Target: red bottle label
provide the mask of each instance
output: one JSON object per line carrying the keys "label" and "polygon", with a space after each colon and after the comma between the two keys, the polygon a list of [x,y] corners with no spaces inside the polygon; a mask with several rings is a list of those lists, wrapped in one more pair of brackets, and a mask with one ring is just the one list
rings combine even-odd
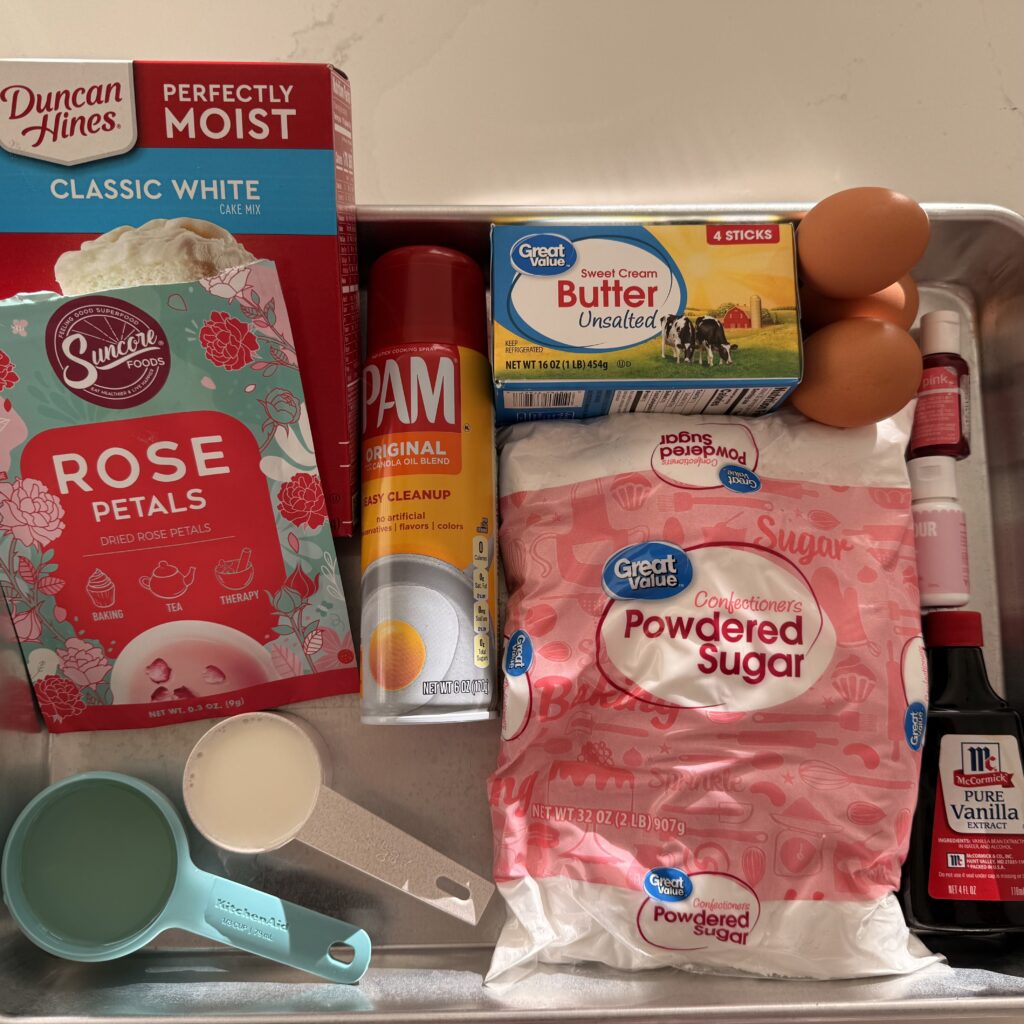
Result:
{"label": "red bottle label", "polygon": [[1019,747],[1013,735],[982,736],[950,733],[942,737],[939,760],[939,780],[936,799],[929,872],[928,891],[931,898],[953,900],[1024,901],[1024,784]]}
{"label": "red bottle label", "polygon": [[959,375],[955,368],[946,366],[925,367],[919,391],[911,439],[911,450],[915,450],[939,445],[952,446],[959,444],[962,432],[961,391]]}

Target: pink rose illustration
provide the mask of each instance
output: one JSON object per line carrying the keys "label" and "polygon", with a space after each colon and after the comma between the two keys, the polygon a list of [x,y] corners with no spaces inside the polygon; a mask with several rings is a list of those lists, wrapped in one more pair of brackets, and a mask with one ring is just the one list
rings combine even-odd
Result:
{"label": "pink rose illustration", "polygon": [[11,322],[11,330],[14,335],[23,337],[27,337],[27,329],[28,321],[24,319],[16,319]]}
{"label": "pink rose illustration", "polygon": [[289,426],[298,422],[302,412],[302,407],[293,394],[286,389],[278,387],[270,390],[264,399],[259,400],[267,415],[268,421],[283,426]]}
{"label": "pink rose illustration", "polygon": [[22,478],[0,484],[0,530],[10,535],[23,544],[45,548],[62,534],[64,527],[64,510],[58,498],[50,493],[42,482],[29,478]]}
{"label": "pink rose illustration", "polygon": [[110,670],[111,666],[102,648],[76,637],[68,640],[65,647],[57,651],[63,673],[79,687],[93,687],[101,683]]}
{"label": "pink rose illustration", "polygon": [[305,472],[299,472],[283,483],[278,493],[277,507],[282,516],[296,526],[306,525],[314,529],[319,528],[326,520],[326,505],[319,478],[315,475]]}
{"label": "pink rose illustration", "polygon": [[35,692],[40,709],[45,717],[55,722],[59,722],[66,718],[76,716],[86,709],[76,686],[69,680],[57,675],[48,675],[35,684]]}
{"label": "pink rose illustration", "polygon": [[20,379],[18,375],[15,371],[14,363],[6,352],[0,350],[0,390],[4,390],[13,387]]}
{"label": "pink rose illustration", "polygon": [[12,454],[26,439],[28,434],[26,425],[14,408],[9,399],[0,398],[0,480],[6,479],[11,466]]}
{"label": "pink rose illustration", "polygon": [[12,619],[18,639],[23,642],[36,642],[40,639],[42,631],[42,622],[36,607],[12,615]]}
{"label": "pink rose illustration", "polygon": [[238,267],[230,268],[204,280],[203,285],[210,294],[234,302],[248,286],[249,267]]}
{"label": "pink rose illustration", "polygon": [[321,647],[314,666],[320,671],[335,669],[341,666],[354,664],[355,656],[350,632],[343,638],[334,630],[328,627],[321,627],[317,632],[321,634]]}
{"label": "pink rose illustration", "polygon": [[312,578],[298,565],[284,580],[283,586],[288,587],[297,592],[304,601],[308,601],[317,591],[319,578],[319,574]]}
{"label": "pink rose illustration", "polygon": [[213,363],[228,370],[241,370],[251,362],[259,347],[258,340],[248,325],[220,311],[215,311],[199,331],[199,338],[208,359]]}

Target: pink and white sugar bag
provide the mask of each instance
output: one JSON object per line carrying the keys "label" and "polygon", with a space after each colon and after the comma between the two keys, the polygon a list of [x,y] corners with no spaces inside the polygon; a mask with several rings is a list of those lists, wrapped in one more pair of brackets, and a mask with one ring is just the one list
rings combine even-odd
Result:
{"label": "pink and white sugar bag", "polygon": [[507,587],[504,736],[490,790],[496,841],[496,879],[511,911],[493,958],[489,980],[513,981],[540,963],[598,962],[629,970],[663,966],[787,977],[840,978],[910,972],[935,960],[908,932],[895,895],[916,796],[926,700],[926,677],[905,451],[911,417],[910,409],[874,427],[843,431],[817,425],[788,410],[762,419],[653,415],[521,424],[507,431],[501,459],[501,541]]}

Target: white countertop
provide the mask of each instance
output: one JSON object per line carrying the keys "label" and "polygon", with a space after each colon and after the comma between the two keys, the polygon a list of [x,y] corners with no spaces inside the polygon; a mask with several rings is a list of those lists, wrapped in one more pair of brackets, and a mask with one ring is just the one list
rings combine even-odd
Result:
{"label": "white countertop", "polygon": [[181,0],[161,5],[129,0],[5,0],[0,11],[0,55],[329,61],[345,69],[353,82],[357,196],[360,203],[676,203],[813,200],[852,184],[885,184],[924,201],[992,202],[1024,212],[1024,4],[1017,0],[806,0],[686,2],[639,0],[392,0],[375,3],[364,0]]}

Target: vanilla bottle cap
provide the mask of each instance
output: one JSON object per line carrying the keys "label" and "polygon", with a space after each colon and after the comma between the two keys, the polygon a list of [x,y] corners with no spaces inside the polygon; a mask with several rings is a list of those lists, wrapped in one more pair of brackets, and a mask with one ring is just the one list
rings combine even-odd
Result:
{"label": "vanilla bottle cap", "polygon": [[954,310],[941,310],[925,314],[921,319],[921,330],[920,335],[922,352],[924,356],[941,353],[961,354],[960,327],[960,315]]}
{"label": "vanilla bottle cap", "polygon": [[958,493],[955,469],[956,460],[952,457],[940,456],[928,456],[910,460],[908,465],[913,501],[941,499],[957,499]]}

